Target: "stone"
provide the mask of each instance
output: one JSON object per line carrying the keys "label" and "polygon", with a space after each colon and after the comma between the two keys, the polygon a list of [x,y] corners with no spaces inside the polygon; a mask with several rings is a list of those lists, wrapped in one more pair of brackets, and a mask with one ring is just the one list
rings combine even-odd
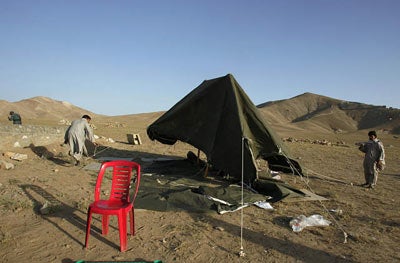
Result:
{"label": "stone", "polygon": [[0,160],[0,168],[2,169],[11,170],[9,169],[14,169],[14,164],[7,162],[3,160]]}

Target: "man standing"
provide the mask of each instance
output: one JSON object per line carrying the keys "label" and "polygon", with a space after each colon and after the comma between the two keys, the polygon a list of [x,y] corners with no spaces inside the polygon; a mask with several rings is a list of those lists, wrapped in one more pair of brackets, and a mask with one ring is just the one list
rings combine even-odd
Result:
{"label": "man standing", "polygon": [[69,127],[66,132],[64,138],[64,143],[69,144],[70,148],[69,155],[73,156],[75,161],[75,165],[79,165],[83,154],[88,155],[87,150],[85,144],[86,139],[94,143],[94,136],[91,128],[89,124],[91,120],[91,117],[87,115],[83,115],[81,119],[74,120]]}
{"label": "man standing", "polygon": [[13,121],[13,124],[22,124],[22,122],[21,118],[19,114],[14,112],[15,111],[10,111],[9,113],[8,120]]}
{"label": "man standing", "polygon": [[359,144],[359,150],[365,153],[363,164],[365,179],[365,184],[361,185],[364,187],[373,188],[376,186],[378,175],[378,171],[382,171],[384,169],[385,161],[385,155],[384,148],[382,142],[378,139],[375,131],[371,131],[368,133],[369,141]]}

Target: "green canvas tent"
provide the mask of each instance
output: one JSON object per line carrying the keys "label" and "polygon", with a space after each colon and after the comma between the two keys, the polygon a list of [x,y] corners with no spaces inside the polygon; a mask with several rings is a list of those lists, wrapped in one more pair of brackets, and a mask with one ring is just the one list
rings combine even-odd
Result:
{"label": "green canvas tent", "polygon": [[214,168],[222,171],[230,177],[240,180],[243,172],[244,182],[251,185],[257,177],[257,159],[267,160],[270,168],[274,170],[293,171],[301,174],[301,169],[297,162],[288,158],[287,152],[268,124],[264,121],[258,110],[232,75],[228,75],[221,77],[204,81],[147,128],[147,134],[151,140],[156,140],[162,143],[172,145],[178,140],[192,145],[206,154],[208,163]]}

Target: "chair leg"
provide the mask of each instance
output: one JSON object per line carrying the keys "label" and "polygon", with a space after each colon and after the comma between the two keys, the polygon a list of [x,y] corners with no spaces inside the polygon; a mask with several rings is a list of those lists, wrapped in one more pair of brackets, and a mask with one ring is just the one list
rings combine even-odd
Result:
{"label": "chair leg", "polygon": [[120,251],[123,252],[127,249],[127,214],[123,213],[118,215],[119,234],[120,236]]}
{"label": "chair leg", "polygon": [[130,221],[130,234],[133,235],[135,234],[134,213],[133,207],[132,209],[129,213]]}
{"label": "chair leg", "polygon": [[102,218],[102,235],[106,235],[108,234],[109,226],[109,216],[107,215],[103,215]]}
{"label": "chair leg", "polygon": [[92,215],[91,209],[89,207],[87,214],[87,220],[86,231],[85,244],[85,248],[89,247],[88,246],[88,242],[90,234],[91,223]]}

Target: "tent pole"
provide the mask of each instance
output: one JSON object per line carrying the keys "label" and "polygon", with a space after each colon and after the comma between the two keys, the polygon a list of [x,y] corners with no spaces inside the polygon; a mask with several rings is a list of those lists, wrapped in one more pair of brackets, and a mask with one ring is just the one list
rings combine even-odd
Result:
{"label": "tent pole", "polygon": [[205,171],[204,176],[205,177],[209,176],[208,175],[209,165],[207,162]]}

